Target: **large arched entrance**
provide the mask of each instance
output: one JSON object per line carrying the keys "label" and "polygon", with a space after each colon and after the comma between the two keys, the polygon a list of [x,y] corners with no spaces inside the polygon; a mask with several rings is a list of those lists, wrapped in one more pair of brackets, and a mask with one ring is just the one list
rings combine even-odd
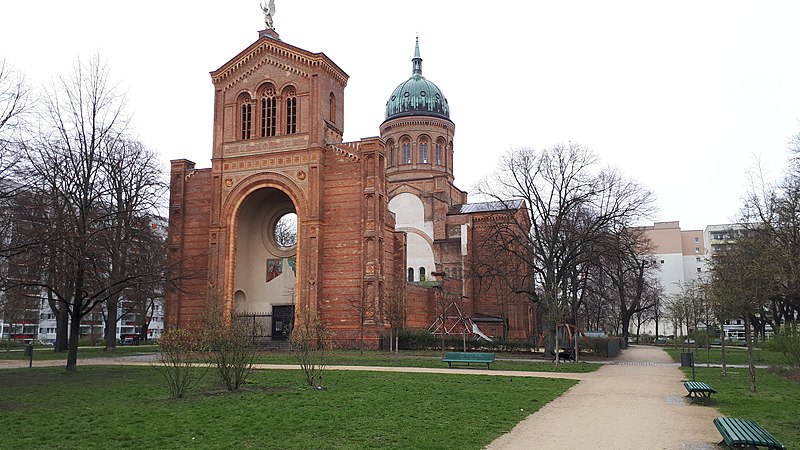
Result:
{"label": "large arched entrance", "polygon": [[253,192],[242,202],[236,223],[236,232],[234,275],[234,312],[239,316],[245,315],[264,318],[264,333],[276,340],[288,338],[293,322],[297,286],[298,226],[297,208],[286,193],[276,188],[263,188]]}

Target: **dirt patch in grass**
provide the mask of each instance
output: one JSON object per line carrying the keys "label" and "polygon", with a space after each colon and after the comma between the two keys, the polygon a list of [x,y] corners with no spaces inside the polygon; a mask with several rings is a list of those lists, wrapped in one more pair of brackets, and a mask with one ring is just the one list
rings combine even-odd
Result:
{"label": "dirt patch in grass", "polygon": [[769,372],[777,374],[791,381],[795,382],[800,383],[800,368],[773,367],[770,367]]}

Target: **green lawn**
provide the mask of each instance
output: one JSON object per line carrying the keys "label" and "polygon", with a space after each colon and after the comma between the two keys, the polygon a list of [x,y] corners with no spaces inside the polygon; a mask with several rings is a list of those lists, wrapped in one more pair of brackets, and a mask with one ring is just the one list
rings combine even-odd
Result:
{"label": "green lawn", "polygon": [[[756,377],[757,393],[750,393],[749,388],[749,377],[747,369],[729,369],[727,377],[722,377],[721,369],[717,368],[696,368],[696,380],[706,382],[719,392],[711,397],[723,416],[742,418],[754,420],[777,438],[789,449],[800,449],[800,382],[790,380],[778,374],[770,373],[765,369],[756,369]],[[687,379],[691,380],[691,368],[684,368]]]}
{"label": "green lawn", "polygon": [[[337,350],[328,352],[327,365],[410,367],[441,368],[448,365],[441,361],[442,356],[440,351],[404,351],[398,356],[392,353],[383,351],[365,351],[362,356],[357,350]],[[492,370],[506,370],[552,372],[556,370],[552,361],[545,361],[528,354],[509,354],[497,353],[497,358],[503,359],[491,364]],[[92,347],[80,348],[78,354],[78,366],[81,358],[93,358],[115,356],[130,356],[157,352],[157,346],[149,345],[118,346],[115,353],[106,353],[103,347]],[[254,362],[268,364],[298,364],[297,356],[288,352],[260,352]],[[600,364],[579,363],[561,363],[559,371],[569,373],[582,373],[598,370]],[[56,353],[50,348],[34,348],[34,362],[40,360],[66,360],[66,353]],[[15,360],[28,360],[21,351],[4,352],[0,357]],[[474,364],[469,367],[480,369],[487,366]]]}
{"label": "green lawn", "polygon": [[[157,345],[133,345],[131,346],[117,346],[115,353],[107,353],[104,346],[90,347],[79,347],[78,352],[78,358],[91,358],[121,356],[129,356],[157,352]],[[34,362],[38,360],[66,360],[67,356],[67,352],[58,353],[54,352],[53,347],[34,347]],[[14,360],[29,360],[20,348],[9,351],[0,348],[0,358]]]}
{"label": "green lawn", "polygon": [[[357,350],[339,350],[328,353],[327,364],[332,365],[366,366],[407,367],[442,368],[448,365],[441,361],[442,355],[441,351],[402,351],[399,356],[389,352],[379,351],[365,351],[362,356]],[[554,363],[535,358],[528,354],[510,354],[496,353],[496,362],[491,364],[491,370],[505,370],[551,372],[555,371]],[[267,364],[297,364],[297,359],[293,354],[286,352],[263,352],[258,355],[256,362]],[[578,373],[596,371],[601,365],[581,362],[582,363],[563,363],[559,365],[559,372]],[[471,368],[486,368],[485,364],[471,364]]]}
{"label": "green lawn", "polygon": [[[783,353],[762,349],[754,349],[753,354],[754,365],[781,365],[787,363]],[[695,365],[706,364],[707,361],[713,364],[721,364],[721,349],[718,347],[713,347],[709,350],[705,348],[690,349],[695,355]],[[740,348],[726,348],[727,364],[731,364],[744,365],[748,364],[747,359],[747,353],[746,349]],[[664,349],[676,362],[680,362],[680,353],[689,350],[680,348],[666,347]]]}
{"label": "green lawn", "polygon": [[325,390],[319,391],[303,387],[302,375],[297,371],[258,371],[242,393],[228,394],[211,385],[211,373],[202,387],[183,400],[170,400],[164,383],[153,367],[82,367],[75,373],[66,373],[57,368],[0,370],[0,448],[34,448],[278,448],[282,449],[365,448],[430,448],[479,449],[576,383],[572,380],[443,374],[416,374],[330,371],[325,373]]}

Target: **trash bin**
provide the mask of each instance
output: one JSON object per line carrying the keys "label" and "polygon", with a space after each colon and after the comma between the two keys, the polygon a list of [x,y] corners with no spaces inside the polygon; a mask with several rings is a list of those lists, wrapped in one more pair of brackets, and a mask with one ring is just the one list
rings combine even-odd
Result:
{"label": "trash bin", "polygon": [[694,366],[693,361],[693,353],[689,352],[685,353],[681,353],[680,362],[681,360],[681,367],[692,367]]}

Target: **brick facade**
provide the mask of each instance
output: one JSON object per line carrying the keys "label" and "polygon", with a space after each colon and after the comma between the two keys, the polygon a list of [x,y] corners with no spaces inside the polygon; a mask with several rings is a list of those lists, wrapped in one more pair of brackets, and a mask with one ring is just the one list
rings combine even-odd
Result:
{"label": "brick facade", "polygon": [[[338,345],[352,346],[361,329],[354,304],[364,301],[371,311],[364,325],[369,347],[375,348],[388,326],[384,316],[387,299],[399,293],[406,297],[407,327],[428,328],[436,317],[437,289],[407,283],[410,240],[430,246],[434,261],[426,273],[446,273],[448,290],[454,290],[470,315],[498,316],[491,299],[504,295],[501,291],[478,292],[469,277],[471,258],[480,257],[478,250],[470,246],[474,215],[449,213],[453,205],[466,204],[467,194],[453,185],[453,123],[443,118],[411,117],[386,121],[381,127],[381,137],[342,143],[344,89],[349,77],[323,53],[311,53],[280,41],[274,30],[261,31],[258,40],[211,74],[215,92],[212,168],[196,170],[192,161],[172,160],[169,231],[170,261],[178,286],[167,291],[166,325],[183,326],[200,319],[209,294],[221,296],[228,311],[269,313],[277,305],[293,305],[296,315],[307,308],[318,311]],[[390,200],[401,193],[407,201],[419,202],[424,223],[431,223],[432,236],[396,222],[396,214],[390,210]],[[400,167],[386,159],[397,155],[391,143],[413,139],[414,152],[420,139],[432,146],[430,160]],[[291,248],[278,246],[270,233],[277,219],[289,211],[297,213],[297,244]],[[509,322],[515,338],[530,338],[532,329],[525,305],[519,301]]]}

